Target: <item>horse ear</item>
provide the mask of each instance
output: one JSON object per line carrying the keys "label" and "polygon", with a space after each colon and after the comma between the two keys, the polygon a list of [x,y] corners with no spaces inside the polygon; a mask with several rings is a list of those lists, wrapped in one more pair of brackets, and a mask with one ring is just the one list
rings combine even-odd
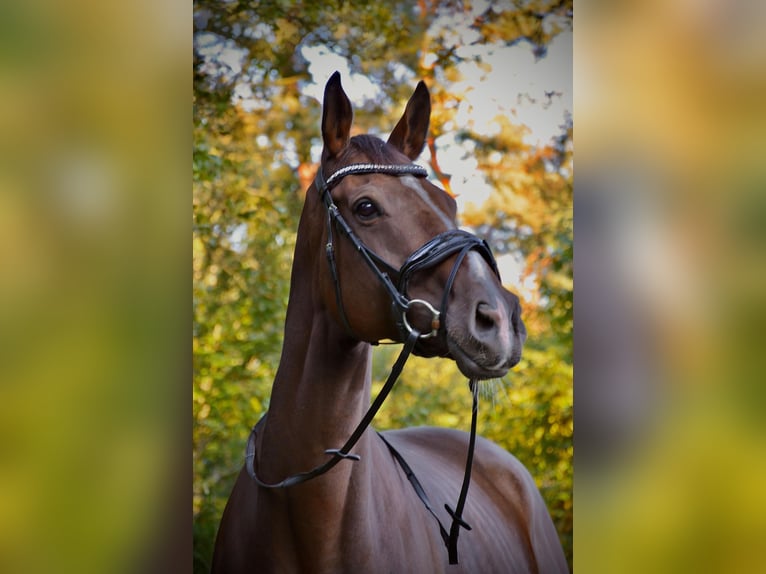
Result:
{"label": "horse ear", "polygon": [[431,111],[430,94],[424,82],[420,81],[406,106],[404,114],[397,124],[387,141],[413,160],[417,158],[423,150],[428,132]]}
{"label": "horse ear", "polygon": [[325,151],[328,157],[336,156],[348,143],[351,125],[353,117],[353,112],[350,102],[341,85],[340,73],[336,71],[332,75],[325,86],[321,129]]}

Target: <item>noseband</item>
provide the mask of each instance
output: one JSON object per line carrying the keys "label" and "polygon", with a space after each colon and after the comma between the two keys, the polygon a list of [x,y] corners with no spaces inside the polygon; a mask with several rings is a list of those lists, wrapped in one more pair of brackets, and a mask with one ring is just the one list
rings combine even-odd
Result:
{"label": "noseband", "polygon": [[[392,302],[391,308],[397,328],[403,341],[414,331],[407,318],[407,311],[415,305],[422,305],[431,315],[431,331],[419,334],[419,339],[426,339],[444,332],[449,293],[461,263],[469,251],[476,250],[481,254],[499,278],[496,262],[486,241],[466,231],[455,229],[440,233],[409,255],[398,270],[369,249],[352,230],[333,201],[330,191],[346,175],[383,174],[396,176],[411,175],[423,178],[428,176],[425,168],[415,164],[394,165],[378,164],[353,164],[338,170],[325,180],[321,165],[315,179],[315,185],[326,208],[327,216],[327,235],[326,254],[334,283],[337,306],[346,331],[356,338],[346,315],[342,300],[341,288],[336,265],[333,235],[334,227],[350,241],[388,293]],[[440,308],[436,309],[426,300],[408,298],[407,290],[411,277],[416,272],[436,266],[454,254],[458,255],[445,286]],[[395,286],[392,277],[398,281]]]}
{"label": "noseband", "polygon": [[[410,254],[398,270],[365,246],[342,216],[332,199],[330,191],[346,175],[381,174],[396,176],[411,175],[423,178],[428,176],[425,168],[415,164],[393,165],[369,164],[352,164],[338,170],[325,180],[321,166],[316,174],[315,185],[327,210],[327,234],[326,255],[334,283],[337,306],[345,328],[350,335],[356,338],[345,313],[335,257],[333,229],[337,228],[351,243],[387,291],[392,301],[391,309],[404,346],[381,390],[362,419],[344,445],[338,449],[327,449],[324,453],[331,455],[331,459],[311,470],[293,475],[277,483],[265,483],[258,477],[255,468],[257,423],[251,431],[246,450],[246,469],[251,478],[261,487],[269,489],[284,488],[305,482],[325,473],[342,460],[360,461],[360,456],[349,453],[366,430],[396,382],[406,362],[419,340],[446,333],[445,321],[449,294],[459,268],[469,251],[476,250],[481,254],[499,278],[497,264],[487,243],[471,233],[457,229],[440,233]],[[460,528],[472,529],[462,518],[470,480],[475,443],[478,402],[478,383],[472,379],[469,383],[473,398],[471,427],[465,472],[460,494],[455,508],[444,505],[452,520],[449,530],[442,524],[421,484],[403,457],[382,435],[378,434],[403,470],[426,509],[437,521],[443,541],[448,550],[450,564],[458,564],[457,541]],[[457,256],[447,280],[439,310],[423,299],[410,299],[406,291],[413,273],[437,266],[455,253]],[[431,315],[431,331],[422,334],[408,322],[407,311],[415,305],[422,305]]]}

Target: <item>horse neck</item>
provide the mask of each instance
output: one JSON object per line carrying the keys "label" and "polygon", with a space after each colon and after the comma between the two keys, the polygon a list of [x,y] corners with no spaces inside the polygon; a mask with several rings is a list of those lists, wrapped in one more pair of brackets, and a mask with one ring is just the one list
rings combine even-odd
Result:
{"label": "horse neck", "polygon": [[[369,405],[371,381],[371,349],[369,344],[350,339],[321,303],[317,278],[322,266],[327,264],[317,245],[321,245],[321,234],[314,225],[322,222],[321,206],[308,202],[301,219],[296,246],[286,320],[282,355],[273,386],[269,410],[263,435],[259,465],[265,481],[278,481],[289,475],[308,470],[328,460],[325,449],[342,447]],[[343,496],[344,481],[342,477],[350,478],[350,469],[355,463],[343,461],[326,475],[330,480],[320,477],[311,481],[328,489],[336,488]],[[359,453],[367,446],[366,436],[362,438],[352,452]]]}

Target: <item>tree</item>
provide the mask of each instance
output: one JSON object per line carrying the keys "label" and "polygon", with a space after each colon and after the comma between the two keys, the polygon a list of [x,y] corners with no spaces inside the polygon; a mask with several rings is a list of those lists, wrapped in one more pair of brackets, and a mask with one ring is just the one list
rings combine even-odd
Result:
{"label": "tree", "polygon": [[[572,405],[572,125],[567,121],[554,141],[530,144],[524,127],[501,113],[493,133],[485,133],[462,117],[473,96],[472,74],[487,74],[500,65],[487,55],[494,49],[517,44],[541,59],[556,35],[571,28],[571,2],[519,2],[501,7],[470,7],[454,2],[385,2],[359,6],[337,1],[306,5],[278,1],[250,3],[201,0],[194,3],[194,374],[193,409],[195,570],[207,570],[217,525],[240,464],[249,429],[267,409],[271,383],[278,364],[297,221],[304,192],[313,176],[321,143],[319,131],[320,102],[309,94],[312,83],[323,85],[327,78],[313,67],[320,60],[344,63],[352,75],[369,80],[369,95],[355,102],[355,124],[360,130],[386,135],[418,78],[425,78],[432,92],[433,112],[426,162],[447,191],[460,191],[451,157],[464,155],[491,191],[485,202],[465,206],[461,221],[489,239],[495,252],[523,261],[523,277],[531,287],[525,298],[525,319],[530,334],[522,364],[503,381],[485,384],[480,416],[480,432],[514,453],[535,476],[551,511],[571,563]],[[467,386],[451,362],[413,360],[374,424],[380,429],[430,423],[467,428],[470,412]],[[374,380],[384,381],[395,355],[392,348],[376,350]]]}

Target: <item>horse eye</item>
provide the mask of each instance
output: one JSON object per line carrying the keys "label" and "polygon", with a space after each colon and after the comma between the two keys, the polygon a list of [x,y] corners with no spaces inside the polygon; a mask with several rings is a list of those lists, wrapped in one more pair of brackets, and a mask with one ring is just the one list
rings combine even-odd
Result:
{"label": "horse eye", "polygon": [[356,216],[363,220],[370,220],[380,215],[380,212],[376,205],[371,201],[367,199],[362,199],[354,205],[354,212]]}

